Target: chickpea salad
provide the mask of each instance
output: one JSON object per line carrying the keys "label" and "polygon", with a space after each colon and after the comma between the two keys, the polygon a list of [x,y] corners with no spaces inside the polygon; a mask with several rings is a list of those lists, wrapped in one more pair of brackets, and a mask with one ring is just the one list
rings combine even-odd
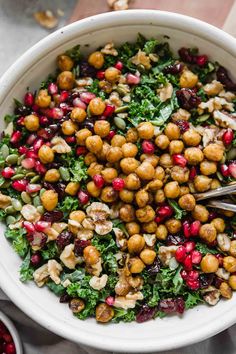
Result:
{"label": "chickpea salad", "polygon": [[0,217],[6,224],[5,236],[22,259],[20,278],[23,283],[32,280],[40,287],[46,286],[59,297],[60,303],[67,303],[74,315],[80,319],[95,317],[98,322],[142,322],[174,313],[178,315],[199,304],[216,305],[221,298],[230,299],[236,286],[236,218],[232,212],[209,208],[205,202],[196,202],[195,193],[208,191],[235,181],[236,177],[236,86],[226,68],[209,60],[206,54],[199,54],[197,48],[180,48],[177,54],[172,53],[167,40],[146,39],[139,34],[136,43],[125,43],[118,47],[109,43],[86,56],[81,54],[79,45],[55,57],[55,70],[35,92],[27,91],[21,101],[15,99],[15,112],[5,116],[7,127],[2,134],[0,145]]}

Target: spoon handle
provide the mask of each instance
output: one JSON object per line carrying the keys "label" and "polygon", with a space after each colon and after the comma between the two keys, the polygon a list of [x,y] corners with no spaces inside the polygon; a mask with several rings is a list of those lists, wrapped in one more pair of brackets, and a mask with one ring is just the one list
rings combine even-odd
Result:
{"label": "spoon handle", "polygon": [[236,212],[236,205],[234,204],[229,203],[225,202],[222,202],[218,200],[212,200],[207,203],[207,206],[212,207],[219,209],[231,211]]}
{"label": "spoon handle", "polygon": [[195,199],[199,201],[202,200],[211,198],[215,197],[224,196],[231,193],[236,192],[236,184],[231,184],[233,185],[230,185],[222,187],[209,191],[201,193],[195,193],[194,195]]}

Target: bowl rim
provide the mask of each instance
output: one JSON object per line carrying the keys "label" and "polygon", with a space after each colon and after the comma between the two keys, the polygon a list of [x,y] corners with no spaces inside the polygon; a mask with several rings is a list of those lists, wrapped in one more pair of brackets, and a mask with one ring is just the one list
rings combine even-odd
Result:
{"label": "bowl rim", "polygon": [[[81,20],[66,26],[54,32],[43,39],[25,52],[6,72],[0,80],[0,106],[14,87],[14,85],[25,71],[28,70],[46,54],[55,49],[66,41],[78,37],[78,32],[83,34],[98,29],[104,29],[116,25],[124,25],[151,24],[158,20],[159,24],[164,27],[185,31],[209,41],[222,48],[236,58],[236,39],[216,27],[194,18],[176,13],[154,10],[129,10],[101,14]],[[91,336],[91,333],[86,330],[81,330],[76,333],[71,333],[68,327],[62,323],[59,327],[56,319],[49,317],[47,311],[37,311],[37,305],[29,296],[26,302],[26,292],[20,290],[16,282],[10,280],[7,274],[5,265],[0,262],[0,286],[3,290],[16,305],[30,317],[46,328],[63,337],[78,343],[105,350],[124,352],[146,352],[167,350],[192,344],[214,335],[227,328],[236,322],[236,316],[233,311],[227,311],[221,321],[217,321],[206,328],[203,326],[189,335],[170,338],[166,341],[160,341],[153,339],[149,341],[144,341],[142,346],[138,340],[137,345],[134,340],[126,339],[122,340],[111,336],[107,338],[98,334]]]}
{"label": "bowl rim", "polygon": [[13,341],[15,345],[16,350],[16,354],[23,354],[23,351],[22,342],[19,335],[18,331],[12,321],[4,312],[0,311],[0,321],[2,321],[5,325],[9,331],[13,339]]}

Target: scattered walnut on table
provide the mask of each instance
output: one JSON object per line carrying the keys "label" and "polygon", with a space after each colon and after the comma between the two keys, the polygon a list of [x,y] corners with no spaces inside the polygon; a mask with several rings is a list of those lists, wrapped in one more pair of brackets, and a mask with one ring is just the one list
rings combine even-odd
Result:
{"label": "scattered walnut on table", "polygon": [[52,29],[58,26],[58,18],[49,10],[45,10],[47,11],[40,11],[36,12],[33,14],[34,18],[38,24],[47,29]]}

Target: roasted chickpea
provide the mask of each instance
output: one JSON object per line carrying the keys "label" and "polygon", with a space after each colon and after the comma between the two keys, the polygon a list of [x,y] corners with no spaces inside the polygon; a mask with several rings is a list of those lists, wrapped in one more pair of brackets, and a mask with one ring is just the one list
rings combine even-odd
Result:
{"label": "roasted chickpea", "polygon": [[199,220],[201,222],[207,222],[209,217],[209,213],[206,207],[202,205],[198,204],[197,204],[192,212],[192,215],[195,220]]}
{"label": "roasted chickpea", "polygon": [[180,131],[179,127],[175,124],[170,122],[171,123],[168,123],[164,131],[165,135],[167,136],[170,141],[173,140],[177,140],[179,139],[181,134]]}
{"label": "roasted chickpea", "polygon": [[74,313],[79,313],[85,308],[85,304],[83,300],[79,299],[78,299],[74,298],[76,299],[71,299],[69,303],[69,307],[72,311]]}
{"label": "roasted chickpea", "polygon": [[91,53],[88,58],[88,63],[92,66],[97,69],[101,69],[104,64],[104,58],[103,54],[99,51],[94,51],[96,52]]}
{"label": "roasted chickpea", "polygon": [[138,133],[136,128],[131,128],[127,131],[126,136],[126,141],[132,143],[136,143],[138,139],[139,138]]}
{"label": "roasted chickpea", "polygon": [[165,225],[160,224],[160,225],[157,226],[157,229],[155,235],[156,233],[156,238],[159,240],[164,240],[166,239],[168,235],[168,231]]}
{"label": "roasted chickpea", "polygon": [[92,163],[97,161],[97,157],[95,156],[96,155],[90,152],[89,152],[85,155],[84,159],[84,163],[88,166],[92,164]]}
{"label": "roasted chickpea", "polygon": [[139,254],[141,252],[145,245],[145,241],[143,237],[141,235],[137,234],[135,234],[130,237],[127,244],[128,244],[128,250],[130,254]]}
{"label": "roasted chickpea", "polygon": [[211,143],[205,147],[203,151],[204,154],[207,159],[211,161],[220,162],[223,157],[224,152],[224,148],[223,146],[216,143]]}
{"label": "roasted chickpea", "polygon": [[130,223],[126,223],[126,229],[129,235],[131,236],[137,234],[139,234],[140,230],[140,225],[138,223],[134,222],[128,222]]}
{"label": "roasted chickpea", "polygon": [[231,273],[232,273],[236,272],[236,258],[231,256],[226,256],[225,258],[224,256],[223,262],[223,266],[225,269],[227,271]]}
{"label": "roasted chickpea", "polygon": [[51,169],[47,171],[44,177],[46,182],[52,182],[50,183],[57,182],[60,178],[60,174],[58,170],[56,169]]}
{"label": "roasted chickpea", "polygon": [[159,157],[155,155],[142,154],[140,157],[140,161],[142,162],[145,161],[151,163],[151,164],[154,168],[158,165],[159,159]]}
{"label": "roasted chickpea", "polygon": [[100,197],[103,202],[111,203],[116,201],[118,197],[118,194],[112,187],[108,186],[104,188],[103,187],[101,194],[101,196]]}
{"label": "roasted chickpea", "polygon": [[84,261],[85,259],[86,264],[90,266],[95,264],[99,261],[100,253],[95,246],[90,245],[86,247],[85,247],[83,251]]}
{"label": "roasted chickpea", "polygon": [[229,299],[232,298],[232,292],[231,288],[226,282],[222,282],[220,285],[219,289],[222,297]]}
{"label": "roasted chickpea", "polygon": [[89,109],[91,114],[94,115],[100,115],[104,112],[106,105],[104,101],[99,97],[96,97],[91,100],[88,106]]}
{"label": "roasted chickpea", "polygon": [[47,90],[45,89],[41,89],[38,93],[38,94],[35,99],[35,101],[36,105],[37,105],[41,108],[46,108],[50,105],[51,101],[51,96],[49,95]]}
{"label": "roasted chickpea", "polygon": [[166,154],[162,154],[160,157],[159,163],[160,165],[161,166],[165,168],[170,168],[174,165],[173,164],[172,158],[170,154],[164,153]]}
{"label": "roasted chickpea", "polygon": [[163,187],[163,183],[162,181],[158,179],[154,179],[153,181],[149,182],[147,186],[146,186],[148,190],[151,190],[149,191],[154,192],[162,188]]}
{"label": "roasted chickpea", "polygon": [[157,223],[154,221],[150,221],[150,222],[142,224],[142,229],[145,233],[152,234],[156,232],[157,228]]}
{"label": "roasted chickpea", "polygon": [[73,73],[70,71],[64,71],[60,73],[57,78],[57,82],[60,89],[65,90],[70,90],[74,87],[74,83],[75,81]]}
{"label": "roasted chickpea", "polygon": [[164,191],[165,195],[167,198],[171,198],[173,199],[178,197],[180,193],[180,189],[179,184],[175,181],[170,181],[172,182],[168,182],[164,187]]}
{"label": "roasted chickpea", "polygon": [[122,278],[121,276],[115,286],[115,293],[118,295],[122,296],[126,296],[129,292],[131,289],[131,287],[127,280],[128,279],[124,276],[122,276]]}
{"label": "roasted chickpea", "polygon": [[45,164],[53,162],[54,158],[54,152],[50,147],[46,145],[42,145],[39,150],[38,152],[38,156],[41,162]]}
{"label": "roasted chickpea", "polygon": [[171,178],[175,181],[181,184],[183,183],[187,183],[189,180],[189,169],[187,167],[175,166],[171,168]]}
{"label": "roasted chickpea", "polygon": [[200,148],[194,147],[189,147],[191,148],[187,148],[184,152],[184,155],[190,165],[196,165],[203,161],[204,157],[204,156]]}
{"label": "roasted chickpea", "polygon": [[69,182],[66,187],[65,190],[66,193],[72,196],[75,196],[77,193],[80,187],[80,184],[77,182]]}
{"label": "roasted chickpea", "polygon": [[24,124],[26,129],[32,132],[35,131],[37,131],[39,128],[39,119],[36,115],[32,114],[27,116],[24,118]]}
{"label": "roasted chickpea", "polygon": [[207,224],[209,223],[202,225],[200,228],[199,234],[200,238],[204,240],[204,241],[208,243],[212,243],[216,238],[217,234],[215,227],[211,224]]}
{"label": "roasted chickpea", "polygon": [[190,190],[188,186],[180,186],[180,193],[179,197],[181,197],[185,195],[190,193]]}
{"label": "roasted chickpea", "polygon": [[219,180],[217,179],[212,179],[210,185],[210,189],[213,190],[218,188],[221,187],[221,184]]}
{"label": "roasted chickpea", "polygon": [[121,73],[119,69],[118,71],[118,69],[114,67],[110,67],[105,70],[105,79],[109,82],[113,83],[119,80]]}
{"label": "roasted chickpea", "polygon": [[115,313],[114,312],[113,308],[105,303],[102,303],[98,305],[97,304],[95,314],[97,323],[98,322],[105,323],[109,322],[113,318]]}
{"label": "roasted chickpea", "polygon": [[120,209],[119,212],[119,216],[122,221],[126,222],[130,222],[135,220],[135,210],[132,205],[128,204],[124,204]]}
{"label": "roasted chickpea", "polygon": [[220,218],[216,218],[212,220],[211,223],[214,226],[218,233],[223,233],[225,229],[225,224],[224,219]]}
{"label": "roasted chickpea", "polygon": [[154,135],[154,126],[149,122],[143,122],[138,125],[137,129],[139,137],[139,138],[144,139],[152,139],[152,138]]}
{"label": "roasted chickpea", "polygon": [[66,120],[68,121],[64,121],[61,126],[62,132],[65,135],[72,135],[74,134],[76,130],[76,125],[71,121],[73,120]]}
{"label": "roasted chickpea", "polygon": [[141,208],[147,205],[147,204],[149,200],[149,195],[147,191],[143,189],[140,190],[136,193],[135,198],[137,204],[139,208]]}
{"label": "roasted chickpea", "polygon": [[154,198],[156,203],[163,203],[165,200],[165,194],[163,190],[164,189],[161,189],[156,191],[155,196]]}
{"label": "roasted chickpea", "polygon": [[106,156],[111,147],[110,146],[106,141],[104,141],[102,147],[102,148],[98,153],[97,151],[96,156],[99,160],[103,160],[106,161]]}
{"label": "roasted chickpea", "polygon": [[181,221],[174,218],[171,218],[165,222],[165,226],[166,226],[169,232],[169,233],[174,234],[178,233],[181,229],[182,228],[182,224]]}
{"label": "roasted chickpea", "polygon": [[219,266],[219,262],[217,258],[214,255],[210,254],[206,254],[202,259],[200,265],[201,266],[201,270],[205,273],[214,273],[218,270]]}
{"label": "roasted chickpea", "polygon": [[178,203],[181,208],[187,211],[191,211],[195,208],[196,204],[196,202],[194,196],[191,194],[187,194],[183,195],[183,196],[179,198]]}
{"label": "roasted chickpea", "polygon": [[223,210],[221,209],[219,210],[221,214],[227,217],[233,217],[235,215],[234,212],[227,210]]}
{"label": "roasted chickpea", "polygon": [[126,203],[132,203],[134,199],[134,192],[130,190],[123,188],[125,189],[123,189],[119,192],[119,196],[122,201]]}
{"label": "roasted chickpea", "polygon": [[103,165],[99,164],[96,162],[92,162],[87,171],[88,175],[91,177],[92,177],[97,174],[101,174],[102,170],[104,169]]}
{"label": "roasted chickpea", "polygon": [[86,139],[85,143],[88,150],[94,153],[97,153],[101,151],[103,146],[103,142],[100,136],[96,135],[92,135],[94,136],[90,136]]}
{"label": "roasted chickpea", "polygon": [[123,156],[122,151],[120,147],[113,147],[109,148],[109,149],[106,154],[106,158],[108,162],[113,163],[117,162],[122,159]]}
{"label": "roasted chickpea", "polygon": [[180,87],[183,88],[192,88],[197,85],[198,80],[198,76],[189,70],[187,69],[183,71],[180,77]]}
{"label": "roasted chickpea", "polygon": [[77,122],[80,123],[84,121],[87,115],[86,111],[83,109],[79,107],[74,107],[76,108],[73,108],[70,114],[70,117],[72,120]]}
{"label": "roasted chickpea", "polygon": [[46,190],[41,196],[40,198],[43,206],[47,211],[51,211],[55,209],[58,203],[58,195],[55,191],[51,190]]}
{"label": "roasted chickpea", "polygon": [[136,170],[136,172],[140,179],[146,180],[150,180],[153,179],[155,172],[155,170],[153,166],[148,162],[144,161]]}
{"label": "roasted chickpea", "polygon": [[128,175],[125,179],[125,185],[128,190],[138,190],[140,187],[141,183],[139,177],[134,173],[132,173]]}
{"label": "roasted chickpea", "polygon": [[85,146],[86,142],[86,139],[91,136],[92,136],[92,132],[89,129],[85,128],[80,130],[76,133],[76,140],[78,145]]}
{"label": "roasted chickpea", "polygon": [[111,167],[108,167],[103,170],[102,171],[101,173],[106,183],[111,183],[115,177],[116,178],[118,175],[117,171],[116,169]]}
{"label": "roasted chickpea", "polygon": [[140,254],[140,256],[141,260],[145,263],[143,264],[149,265],[153,264],[154,261],[156,257],[156,252],[154,250],[148,249],[144,249]]}
{"label": "roasted chickpea", "polygon": [[132,143],[126,143],[122,145],[122,152],[124,157],[135,157],[137,155],[138,151],[138,149],[136,145]]}
{"label": "roasted chickpea", "polygon": [[236,257],[236,240],[232,240],[230,244],[230,250],[229,251],[230,255],[233,255],[231,256]]}
{"label": "roasted chickpea", "polygon": [[140,162],[134,158],[130,157],[126,158],[123,158],[120,162],[120,166],[123,172],[124,173],[128,175],[129,174],[136,171],[136,170],[140,164]]}
{"label": "roasted chickpea", "polygon": [[172,140],[169,145],[169,152],[171,155],[175,154],[179,154],[183,151],[184,147],[184,145],[182,141],[180,140]]}
{"label": "roasted chickpea", "polygon": [[89,181],[91,182],[88,182],[86,188],[87,186],[87,190],[90,195],[94,197],[98,197],[100,195],[101,189],[97,187],[93,181]]}
{"label": "roasted chickpea", "polygon": [[126,142],[126,140],[124,136],[116,134],[116,136],[115,134],[111,141],[111,146],[116,147],[122,147]]}
{"label": "roasted chickpea", "polygon": [[156,146],[162,150],[163,150],[167,149],[170,143],[170,141],[169,139],[166,135],[162,134],[161,134],[156,137],[155,142]]}
{"label": "roasted chickpea", "polygon": [[211,182],[212,180],[208,177],[203,175],[199,175],[194,178],[194,186],[196,191],[200,192],[204,192],[210,189]]}
{"label": "roasted chickpea", "polygon": [[58,68],[62,71],[71,71],[72,67],[73,69],[74,64],[73,60],[68,56],[64,54],[57,56],[57,64]]}
{"label": "roasted chickpea", "polygon": [[228,282],[230,286],[233,290],[236,290],[236,275],[231,275],[229,278]]}
{"label": "roasted chickpea", "polygon": [[207,176],[212,174],[216,173],[217,169],[217,164],[215,162],[211,161],[203,160],[205,161],[201,162],[200,166],[200,170],[202,174]]}
{"label": "roasted chickpea", "polygon": [[151,206],[148,205],[143,208],[136,210],[136,216],[138,220],[142,223],[150,222],[150,221],[154,220],[155,216],[155,212]]}
{"label": "roasted chickpea", "polygon": [[192,129],[190,129],[183,133],[182,138],[184,142],[187,146],[198,146],[200,144],[201,140],[201,135],[194,130]]}
{"label": "roasted chickpea", "polygon": [[133,274],[137,274],[142,272],[145,267],[144,263],[142,261],[139,257],[133,257],[135,258],[130,258],[129,263],[130,272]]}
{"label": "roasted chickpea", "polygon": [[82,210],[78,210],[71,212],[69,215],[69,219],[72,220],[73,220],[79,223],[83,223],[81,222],[85,219],[86,215]]}
{"label": "roasted chickpea", "polygon": [[158,166],[157,166],[155,170],[155,174],[154,176],[155,178],[160,180],[163,181],[165,177],[165,172],[163,168],[164,167]]}

